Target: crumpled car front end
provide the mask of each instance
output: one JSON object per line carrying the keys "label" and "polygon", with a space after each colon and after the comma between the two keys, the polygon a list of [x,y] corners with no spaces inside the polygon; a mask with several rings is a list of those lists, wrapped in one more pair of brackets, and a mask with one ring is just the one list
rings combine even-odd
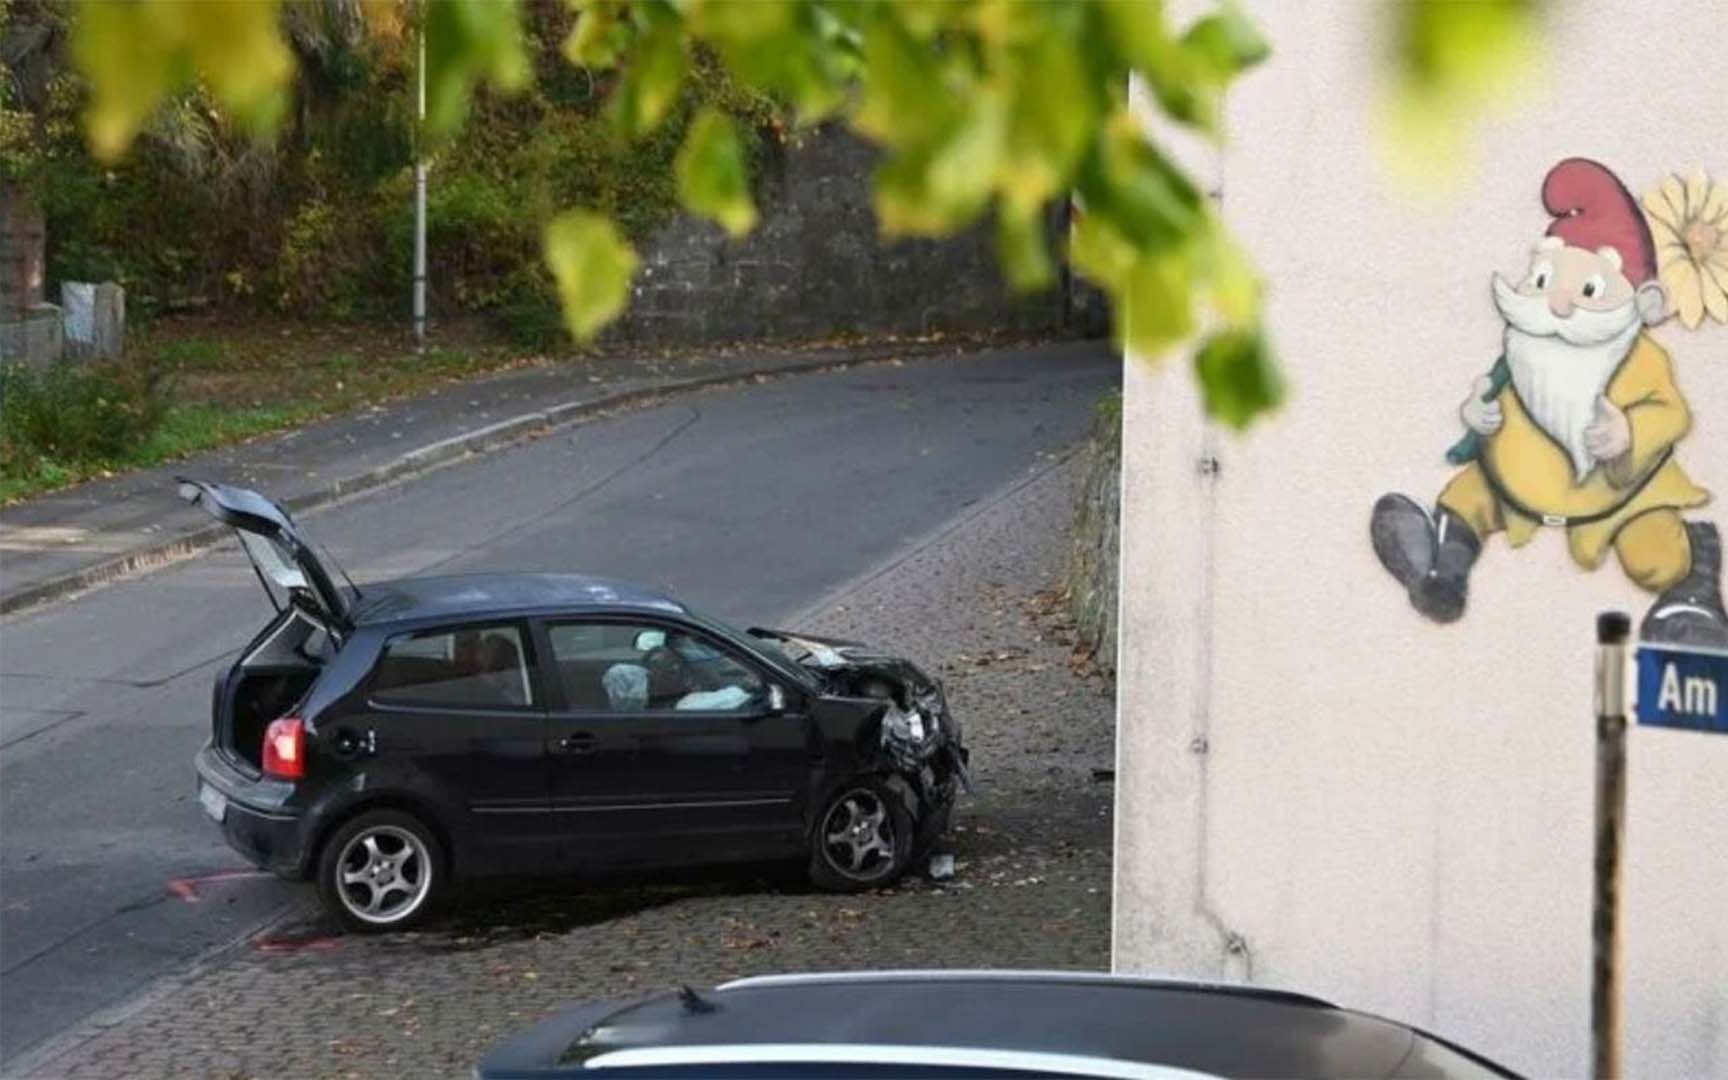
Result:
{"label": "crumpled car front end", "polygon": [[916,851],[924,855],[946,831],[954,803],[962,790],[970,790],[969,759],[960,724],[949,708],[943,685],[907,659],[878,652],[862,644],[753,628],[751,635],[774,642],[815,677],[833,703],[852,707],[817,711],[828,740],[849,746],[854,756],[851,767],[858,771],[878,770],[903,780],[916,803],[907,807],[917,825]]}

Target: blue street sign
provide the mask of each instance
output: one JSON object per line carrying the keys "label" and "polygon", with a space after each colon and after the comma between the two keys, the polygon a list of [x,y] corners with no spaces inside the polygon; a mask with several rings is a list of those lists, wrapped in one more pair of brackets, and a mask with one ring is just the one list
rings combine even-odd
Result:
{"label": "blue street sign", "polygon": [[1697,650],[1656,645],[1642,645],[1637,652],[1638,673],[1637,714],[1640,724],[1680,728],[1728,734],[1728,652]]}

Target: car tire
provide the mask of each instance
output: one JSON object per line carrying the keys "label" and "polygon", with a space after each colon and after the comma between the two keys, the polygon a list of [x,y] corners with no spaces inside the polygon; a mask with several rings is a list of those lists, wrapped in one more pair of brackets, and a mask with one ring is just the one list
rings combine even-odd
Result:
{"label": "car tire", "polygon": [[911,860],[916,839],[913,820],[907,805],[910,794],[902,784],[876,777],[856,777],[833,788],[816,816],[811,836],[810,878],[817,887],[830,892],[860,892],[890,886],[904,874]]}
{"label": "car tire", "polygon": [[396,809],[381,809],[360,813],[339,827],[322,848],[315,881],[323,906],[349,930],[367,934],[403,930],[421,921],[444,892],[447,864],[437,836],[419,817]]}

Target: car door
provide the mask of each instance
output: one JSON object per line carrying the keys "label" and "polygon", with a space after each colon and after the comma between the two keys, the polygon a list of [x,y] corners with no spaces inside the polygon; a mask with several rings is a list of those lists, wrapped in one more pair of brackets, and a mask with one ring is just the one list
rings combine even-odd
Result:
{"label": "car door", "polygon": [[538,629],[554,700],[548,723],[553,808],[572,865],[720,861],[785,854],[802,846],[800,800],[808,785],[813,762],[808,719],[799,710],[772,707],[777,694],[769,676],[739,652],[698,628],[655,617],[579,617],[546,619]]}
{"label": "car door", "polygon": [[414,792],[434,802],[458,847],[456,856],[466,873],[514,873],[540,869],[557,854],[558,834],[550,812],[550,777],[546,749],[546,711],[532,643],[525,623],[513,621],[488,621],[413,630],[386,639],[367,689],[367,730],[353,733],[369,758],[369,783]]}

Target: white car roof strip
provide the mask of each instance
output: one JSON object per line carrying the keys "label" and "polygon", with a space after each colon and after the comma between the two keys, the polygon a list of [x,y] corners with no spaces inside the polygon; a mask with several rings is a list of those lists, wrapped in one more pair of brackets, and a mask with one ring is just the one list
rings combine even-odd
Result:
{"label": "white car roof strip", "polygon": [[821,1044],[741,1044],[646,1047],[609,1052],[586,1060],[584,1069],[736,1064],[861,1064],[986,1069],[1007,1073],[1026,1072],[1119,1080],[1215,1080],[1212,1074],[1149,1063],[1079,1055],[984,1048],[825,1043]]}

